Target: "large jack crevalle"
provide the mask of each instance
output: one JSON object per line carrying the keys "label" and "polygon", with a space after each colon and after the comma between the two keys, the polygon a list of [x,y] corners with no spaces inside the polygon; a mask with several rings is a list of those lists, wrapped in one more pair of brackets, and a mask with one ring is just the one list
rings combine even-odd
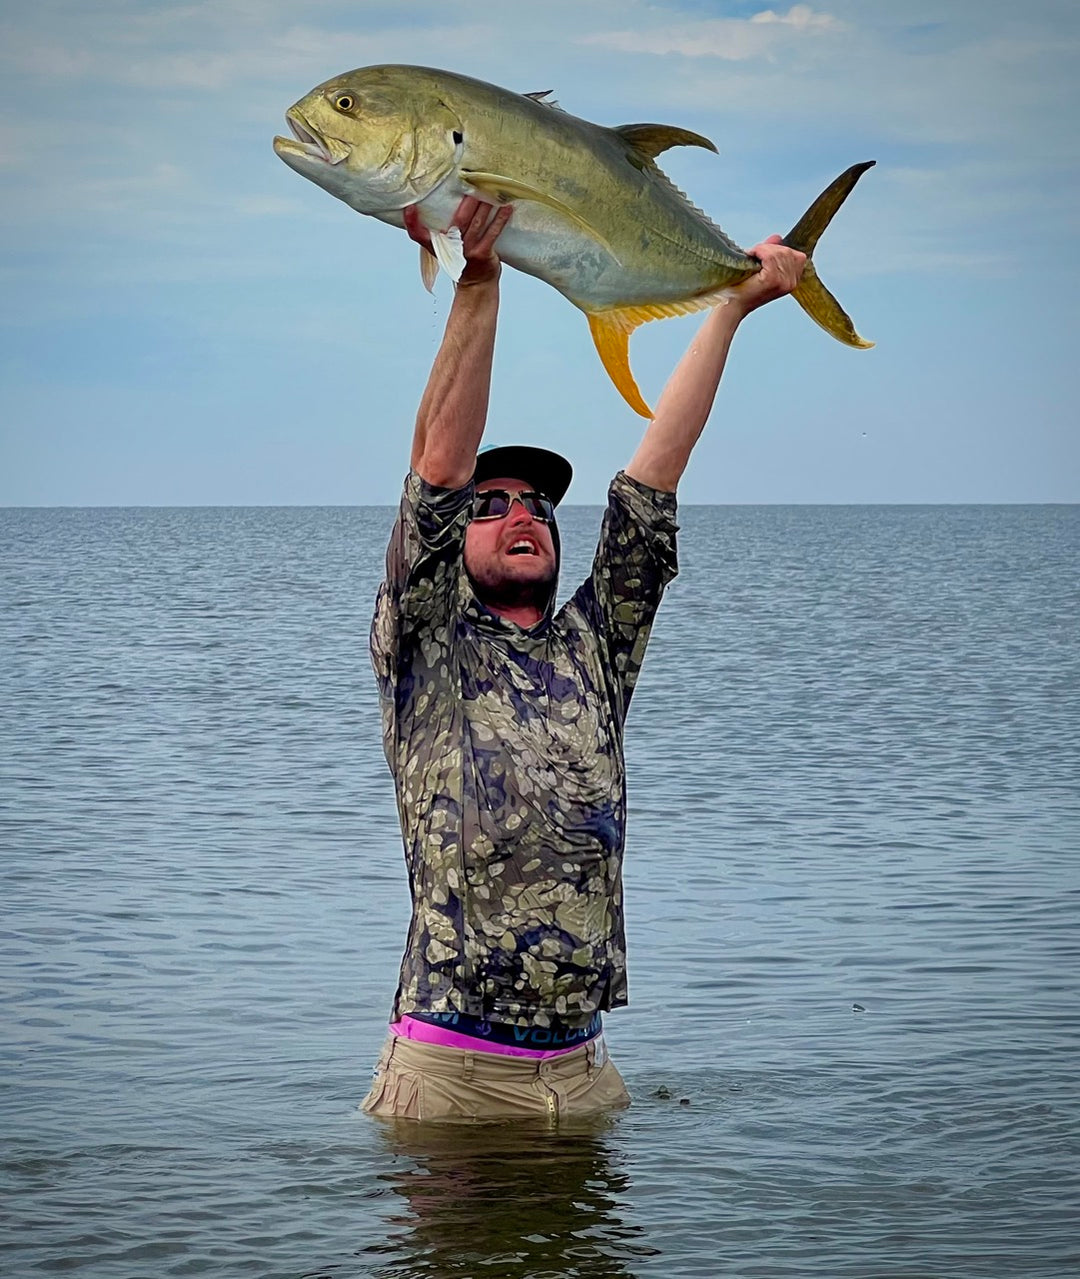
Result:
{"label": "large jack crevalle", "polygon": [[[360,212],[401,227],[405,205],[417,204],[441,264],[456,279],[464,265],[459,232],[445,232],[461,199],[468,194],[495,205],[515,202],[515,213],[497,243],[501,260],[552,285],[586,314],[600,358],[618,390],[637,413],[651,416],[629,369],[628,344],[631,331],[646,321],[708,308],[723,302],[730,290],[759,270],[761,266],[686,198],[655,165],[656,155],[677,144],[717,149],[703,136],[668,124],[633,124],[609,129],[568,114],[545,94],[521,95],[469,77],[428,68],[384,64],[352,71],[319,85],[287,112],[293,138],[275,137],[275,152],[291,167]],[[818,197],[783,242],[811,256],[820,235],[871,161],[850,167]],[[869,347],[808,262],[794,297],[813,319],[837,339],[853,347]],[[438,266],[428,254],[421,254],[425,283],[430,287]]]}

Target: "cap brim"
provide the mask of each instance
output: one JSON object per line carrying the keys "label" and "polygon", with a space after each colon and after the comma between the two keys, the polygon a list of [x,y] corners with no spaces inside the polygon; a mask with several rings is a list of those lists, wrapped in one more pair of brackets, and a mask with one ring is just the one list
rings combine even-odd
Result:
{"label": "cap brim", "polygon": [[511,445],[489,447],[478,453],[474,480],[475,484],[498,478],[518,479],[528,483],[551,500],[556,507],[566,494],[572,480],[573,470],[568,460],[553,451],[533,446]]}

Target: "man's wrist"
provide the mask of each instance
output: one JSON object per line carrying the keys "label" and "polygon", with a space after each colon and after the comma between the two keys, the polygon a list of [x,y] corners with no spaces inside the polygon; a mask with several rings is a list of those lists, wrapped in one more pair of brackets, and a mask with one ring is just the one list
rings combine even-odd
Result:
{"label": "man's wrist", "polygon": [[721,304],[714,308],[710,317],[714,328],[732,333],[753,308],[748,306],[743,298],[739,296],[738,289]]}
{"label": "man's wrist", "polygon": [[486,321],[494,321],[498,314],[500,295],[497,281],[480,283],[456,284],[452,306],[452,311],[458,314],[468,316],[471,323]]}
{"label": "man's wrist", "polygon": [[489,291],[498,294],[500,271],[497,267],[493,274],[476,279],[469,279],[466,271],[455,284],[455,291],[460,292],[480,292]]}

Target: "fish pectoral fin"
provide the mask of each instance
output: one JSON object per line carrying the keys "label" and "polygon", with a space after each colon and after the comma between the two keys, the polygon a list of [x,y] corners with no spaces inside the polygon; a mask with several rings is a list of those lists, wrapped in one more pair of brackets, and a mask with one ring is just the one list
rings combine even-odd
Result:
{"label": "fish pectoral fin", "polygon": [[461,171],[461,179],[480,193],[486,195],[500,205],[516,199],[523,199],[536,201],[554,208],[568,216],[576,219],[577,215],[558,199],[522,181],[504,176],[486,172],[474,171]]}
{"label": "fish pectoral fin", "polygon": [[543,204],[559,213],[600,244],[618,261],[613,249],[605,237],[584,218],[556,197],[519,180],[496,174],[474,171],[461,171],[461,179],[479,193],[501,205],[516,200],[528,200]]}
{"label": "fish pectoral fin", "polygon": [[688,314],[726,303],[731,291],[725,287],[695,297],[673,302],[638,305],[586,313],[595,346],[606,371],[617,389],[631,408],[641,416],[651,418],[653,413],[642,396],[630,369],[628,347],[630,334],[639,326],[653,320]]}
{"label": "fish pectoral fin", "polygon": [[446,231],[431,230],[430,235],[432,245],[438,264],[456,283],[465,269],[466,262],[462,247],[462,232],[456,227],[451,227]]}
{"label": "fish pectoral fin", "polygon": [[420,267],[421,277],[424,287],[429,293],[433,293],[435,282],[437,278],[440,264],[438,258],[428,251],[426,247],[420,246]]}
{"label": "fish pectoral fin", "polygon": [[622,125],[613,130],[644,158],[650,161],[665,150],[675,146],[698,146],[718,153],[715,144],[703,135],[675,126],[651,123]]}

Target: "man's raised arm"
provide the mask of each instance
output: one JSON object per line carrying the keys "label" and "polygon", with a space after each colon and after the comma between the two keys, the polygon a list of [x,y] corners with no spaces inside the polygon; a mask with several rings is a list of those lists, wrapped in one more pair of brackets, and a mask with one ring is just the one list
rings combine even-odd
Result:
{"label": "man's raised arm", "polygon": [[[468,196],[458,207],[452,225],[460,229],[466,266],[456,288],[444,335],[418,411],[411,455],[411,468],[432,486],[461,489],[472,477],[487,415],[498,310],[500,262],[493,247],[512,211],[509,205],[492,215],[491,206]],[[415,205],[403,210],[408,235],[430,251],[430,235],[420,222]]]}
{"label": "man's raised arm", "polygon": [[780,236],[772,236],[749,252],[761,260],[763,269],[733,291],[733,296],[709,314],[664,388],[655,415],[625,472],[632,478],[657,490],[674,492],[710,414],[735,330],[746,315],[764,304],[793,291],[799,281],[806,258],[803,254],[780,244]]}

